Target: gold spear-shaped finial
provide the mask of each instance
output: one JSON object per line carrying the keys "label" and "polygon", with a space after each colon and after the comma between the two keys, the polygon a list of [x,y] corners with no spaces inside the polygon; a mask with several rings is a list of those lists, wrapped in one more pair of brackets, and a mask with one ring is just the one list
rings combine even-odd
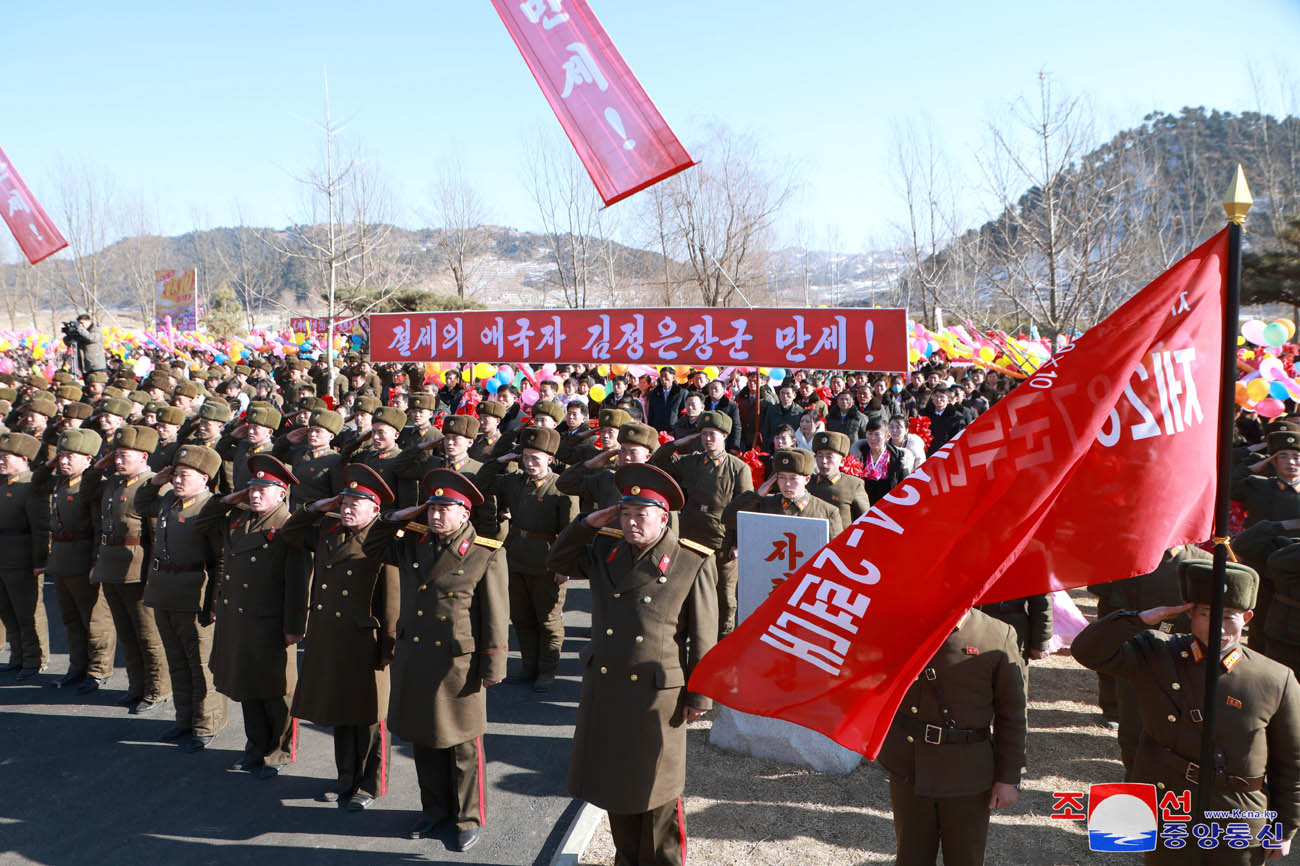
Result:
{"label": "gold spear-shaped finial", "polygon": [[1235,175],[1223,199],[1222,204],[1229,222],[1242,225],[1253,203],[1253,198],[1251,194],[1241,165],[1238,163]]}

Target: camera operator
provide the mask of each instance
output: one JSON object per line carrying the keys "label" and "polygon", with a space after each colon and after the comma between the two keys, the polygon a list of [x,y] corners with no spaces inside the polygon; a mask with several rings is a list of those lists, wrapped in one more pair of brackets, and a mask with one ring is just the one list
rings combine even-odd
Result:
{"label": "camera operator", "polygon": [[62,323],[63,343],[75,348],[78,374],[84,376],[92,372],[107,370],[107,365],[102,334],[94,324],[89,314],[82,313],[76,320]]}

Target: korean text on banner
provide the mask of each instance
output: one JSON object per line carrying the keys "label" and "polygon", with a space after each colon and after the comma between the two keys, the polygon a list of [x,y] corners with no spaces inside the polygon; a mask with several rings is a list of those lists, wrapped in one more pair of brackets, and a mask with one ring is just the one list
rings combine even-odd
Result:
{"label": "korean text on banner", "polygon": [[777,586],[793,575],[809,556],[822,549],[828,541],[829,524],[823,519],[742,511],[737,513],[738,581],[737,621],[742,621],[755,611]]}
{"label": "korean text on banner", "polygon": [[612,204],[692,165],[693,161],[651,101],[584,0],[493,0],[493,3],[606,205]]}
{"label": "korean text on banner", "polygon": [[172,328],[179,330],[197,330],[197,269],[185,269],[183,270],[157,270],[154,275],[156,288],[155,320],[158,327],[165,327],[169,316]]}
{"label": "korean text on banner", "polygon": [[4,151],[0,148],[0,212],[28,261],[34,265],[67,246],[67,242],[9,161]]}
{"label": "korean text on banner", "polygon": [[907,329],[905,309],[768,308],[725,309],[709,308],[629,308],[609,311],[555,310],[379,314],[370,316],[371,356],[375,362],[435,361],[584,362],[615,362],[643,364],[758,366],[896,371],[907,369]]}
{"label": "korean text on banner", "polygon": [[784,582],[761,607],[696,665],[689,687],[738,710],[785,719],[821,732],[875,759],[904,692],[971,605],[1129,577],[1153,570],[1167,547],[1206,540],[1211,530],[1217,433],[1215,402],[1219,387],[1227,249],[1226,230],[1203,244],[1103,321],[1057,353],[1014,391],[978,418]]}

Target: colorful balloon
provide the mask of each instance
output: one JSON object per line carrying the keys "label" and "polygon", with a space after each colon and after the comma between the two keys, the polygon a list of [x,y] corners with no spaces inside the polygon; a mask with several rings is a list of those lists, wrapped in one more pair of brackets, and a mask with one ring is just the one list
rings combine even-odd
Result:
{"label": "colorful balloon", "polygon": [[1271,419],[1281,416],[1285,411],[1285,406],[1281,401],[1271,397],[1267,397],[1258,402],[1255,408],[1256,413],[1262,417]]}
{"label": "colorful balloon", "polygon": [[1262,335],[1266,345],[1274,347],[1280,347],[1285,343],[1289,336],[1285,327],[1277,322],[1265,325]]}
{"label": "colorful balloon", "polygon": [[604,385],[597,384],[590,387],[589,392],[589,397],[598,402],[603,401],[606,396],[606,389]]}
{"label": "colorful balloon", "polygon": [[1262,378],[1257,378],[1247,383],[1246,387],[1248,396],[1251,401],[1260,401],[1268,397],[1270,383]]}
{"label": "colorful balloon", "polygon": [[1241,325],[1241,335],[1248,341],[1256,345],[1265,345],[1264,335],[1265,323],[1256,319],[1251,319]]}

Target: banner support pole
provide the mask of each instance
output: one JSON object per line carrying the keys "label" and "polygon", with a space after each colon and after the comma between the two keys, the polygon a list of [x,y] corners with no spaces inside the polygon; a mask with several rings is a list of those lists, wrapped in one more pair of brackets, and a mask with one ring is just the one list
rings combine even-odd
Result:
{"label": "banner support pole", "polygon": [[1242,168],[1239,164],[1222,204],[1228,219],[1228,247],[1226,293],[1223,312],[1223,332],[1217,461],[1217,482],[1214,514],[1213,593],[1211,608],[1206,661],[1202,739],[1199,757],[1197,808],[1203,822],[1211,803],[1215,770],[1214,755],[1214,738],[1218,704],[1217,697],[1221,653],[1219,649],[1221,641],[1229,537],[1231,447],[1235,420],[1235,391],[1238,323],[1240,306],[1241,252],[1243,224],[1253,202]]}

